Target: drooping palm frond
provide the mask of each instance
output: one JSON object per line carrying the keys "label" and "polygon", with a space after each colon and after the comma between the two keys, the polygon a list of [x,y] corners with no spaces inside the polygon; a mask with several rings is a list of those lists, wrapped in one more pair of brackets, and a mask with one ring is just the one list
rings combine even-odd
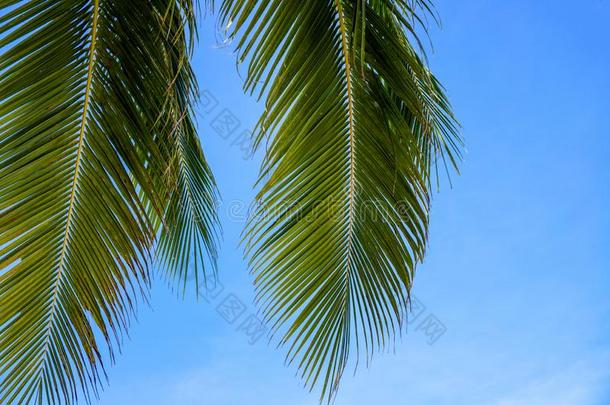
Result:
{"label": "drooping palm frond", "polygon": [[281,343],[288,348],[287,361],[296,363],[307,385],[313,388],[320,381],[322,398],[332,398],[353,349],[368,359],[377,350],[388,346],[404,326],[415,267],[424,255],[427,237],[430,194],[431,169],[440,155],[457,164],[461,145],[453,115],[443,91],[410,41],[417,41],[417,26],[432,8],[427,0],[337,0],[285,1],[225,0],[221,12],[238,37],[239,61],[249,60],[245,88],[266,97],[266,108],[254,140],[258,146],[268,135],[269,143],[261,175],[257,210],[246,227],[246,252],[254,272],[258,300],[274,334],[281,333]]}
{"label": "drooping palm frond", "polygon": [[[196,248],[181,242],[191,235],[203,235],[204,249],[214,253],[212,205],[214,183],[193,130],[190,111],[194,96],[194,81],[188,62],[188,38],[193,32],[193,3],[189,0],[65,0],[0,0],[0,403],[75,403],[79,397],[87,401],[97,394],[105,374],[101,350],[107,346],[112,358],[132,317],[134,306],[148,287],[152,252],[157,238],[173,240],[159,251],[169,264],[177,254]],[[186,193],[206,220],[193,225],[193,217],[182,217],[183,197]],[[174,265],[169,274],[185,274]]]}
{"label": "drooping palm frond", "polygon": [[[201,277],[216,276],[217,245],[219,238],[217,231],[218,219],[216,209],[218,195],[215,182],[202,150],[193,120],[193,102],[198,96],[197,84],[189,62],[189,53],[184,53],[181,59],[171,58],[176,65],[171,68],[176,74],[172,85],[168,90],[173,92],[173,96],[168,98],[168,103],[164,109],[168,115],[167,123],[174,125],[169,130],[172,135],[173,151],[163,180],[168,186],[169,193],[164,217],[165,223],[162,229],[156,251],[161,266],[169,280],[175,282],[184,294],[188,281],[192,279],[197,295]],[[186,43],[194,37],[188,33],[195,30],[194,15],[187,16],[188,25],[181,24],[181,14],[173,13],[170,21],[174,20],[169,36],[179,43]],[[183,9],[192,10],[192,4]],[[161,184],[161,189],[167,188]]]}
{"label": "drooping palm frond", "polygon": [[[216,277],[217,243],[220,236],[216,233],[218,220],[216,209],[218,198],[215,182],[204,156],[193,124],[189,117],[182,117],[177,129],[174,154],[171,158],[167,177],[163,181],[169,181],[170,193],[165,213],[165,225],[162,229],[157,247],[158,261],[168,280],[175,283],[183,295],[190,280],[197,296],[201,277]],[[176,112],[185,110],[178,108]]]}

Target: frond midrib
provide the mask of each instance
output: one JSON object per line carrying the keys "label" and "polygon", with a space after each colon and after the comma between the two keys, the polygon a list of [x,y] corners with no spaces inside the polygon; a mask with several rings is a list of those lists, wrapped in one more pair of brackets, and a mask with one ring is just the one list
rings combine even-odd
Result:
{"label": "frond midrib", "polygon": [[51,334],[53,324],[57,314],[58,300],[59,292],[65,269],[65,261],[70,239],[70,234],[71,226],[76,200],[76,192],[78,184],[85,134],[87,125],[88,109],[90,101],[93,74],[95,67],[95,58],[98,26],[99,10],[99,0],[94,0],[93,5],[93,15],[91,29],[91,37],[88,54],[87,78],[84,95],[80,129],[79,131],[74,172],[70,190],[70,197],[66,222],[59,260],[57,274],[52,289],[51,309],[49,314],[45,332],[44,350],[41,356],[42,360],[40,370],[42,371],[47,358],[47,354],[49,350]]}
{"label": "frond midrib", "polygon": [[[348,201],[348,242],[347,246],[348,252],[346,260],[346,265],[349,272],[351,268],[351,259],[353,244],[354,222],[354,213],[355,209],[354,202],[356,189],[355,184],[355,167],[356,163],[355,159],[354,118],[354,105],[352,83],[352,75],[349,54],[349,47],[343,7],[340,0],[335,0],[336,9],[338,14],[339,26],[341,35],[342,49],[346,79],[346,90],[348,102],[349,149],[349,158]],[[349,287],[349,275],[346,281]]]}
{"label": "frond midrib", "polygon": [[[346,330],[349,330],[351,299],[351,280],[353,268],[352,255],[354,255],[354,228],[355,206],[354,202],[355,198],[356,188],[355,168],[356,164],[355,156],[356,152],[355,147],[355,136],[354,103],[352,80],[353,78],[351,69],[348,36],[343,7],[340,0],[335,0],[336,9],[338,14],[339,28],[341,36],[341,47],[344,60],[344,65],[346,80],[346,91],[348,115],[348,131],[349,137],[348,160],[349,167],[348,182],[347,245],[346,244],[345,276],[343,296],[342,300],[344,305],[342,318],[342,322],[345,326]],[[333,371],[333,379],[336,384],[341,377],[342,371],[342,367]],[[320,399],[325,395],[326,388],[323,388]],[[327,373],[331,372],[330,367]]]}

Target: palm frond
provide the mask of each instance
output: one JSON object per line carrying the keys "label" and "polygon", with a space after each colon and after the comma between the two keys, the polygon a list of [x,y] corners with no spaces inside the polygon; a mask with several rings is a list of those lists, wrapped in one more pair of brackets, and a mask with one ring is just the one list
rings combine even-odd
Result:
{"label": "palm frond", "polygon": [[[217,233],[218,221],[216,206],[219,198],[213,176],[204,156],[192,121],[189,116],[177,117],[180,123],[176,129],[174,154],[171,159],[166,179],[170,183],[168,201],[164,215],[165,223],[161,230],[156,252],[158,261],[168,280],[175,283],[183,295],[186,291],[188,282],[192,280],[197,297],[201,278],[216,277],[217,244],[221,236]],[[178,108],[176,114],[186,109]]]}
{"label": "palm frond", "polygon": [[[194,85],[188,65],[189,36],[193,31],[193,2],[186,0],[161,0],[139,1],[97,0],[52,1],[48,0],[10,1],[0,1],[0,403],[71,403],[97,395],[105,376],[102,351],[106,346],[112,359],[132,316],[136,304],[147,292],[152,251],[159,233],[180,234],[191,224],[174,220],[181,215],[175,204],[188,185],[199,193],[197,198],[207,205],[214,185],[192,128],[190,106]],[[164,182],[174,156],[182,156],[194,173],[183,171],[189,182]],[[206,235],[213,233],[210,221],[199,227]],[[168,258],[178,250],[166,250]]]}
{"label": "palm frond", "polygon": [[[201,277],[216,276],[217,245],[220,237],[217,231],[219,227],[216,206],[219,198],[214,178],[202,151],[193,119],[193,108],[198,96],[198,90],[196,80],[190,66],[189,53],[184,53],[181,59],[172,58],[175,64],[172,69],[175,74],[173,83],[180,83],[169,88],[173,95],[164,109],[167,115],[166,122],[173,126],[168,128],[172,141],[173,151],[160,189],[169,189],[164,215],[164,223],[160,230],[160,235],[156,252],[161,266],[168,280],[175,283],[184,294],[188,283],[192,278],[197,296]],[[194,14],[187,16],[188,25],[182,23],[180,14],[173,14],[170,25],[169,36],[181,43],[188,43],[188,39],[194,37],[188,33],[195,30]],[[193,6],[189,5],[185,10],[192,10]]]}
{"label": "palm frond", "polygon": [[222,6],[223,18],[238,37],[239,61],[249,61],[245,88],[267,99],[254,143],[269,142],[261,173],[257,212],[251,218],[245,235],[246,252],[255,275],[256,295],[266,319],[287,349],[287,362],[296,363],[307,386],[321,385],[321,398],[333,397],[353,349],[368,360],[375,351],[388,347],[404,326],[415,267],[424,257],[428,230],[431,172],[438,156],[446,156],[450,162],[459,162],[461,142],[452,112],[443,91],[411,42],[419,43],[417,33],[425,15],[433,10],[427,0],[349,0],[285,1],[225,0]]}

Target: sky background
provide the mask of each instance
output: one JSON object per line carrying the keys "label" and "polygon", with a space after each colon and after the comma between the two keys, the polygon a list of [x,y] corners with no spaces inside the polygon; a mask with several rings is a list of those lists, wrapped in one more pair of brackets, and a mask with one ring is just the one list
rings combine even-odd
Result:
{"label": "sky background", "polygon": [[[436,0],[444,28],[431,30],[435,51],[430,56],[430,65],[445,85],[463,129],[467,150],[461,175],[434,197],[429,249],[425,263],[419,267],[414,286],[420,313],[393,352],[376,356],[370,368],[361,367],[354,377],[350,370],[345,376],[335,405],[402,404],[610,404],[610,209],[610,102],[610,45],[608,41],[609,1]],[[241,134],[254,126],[262,106],[241,91],[242,80],[230,48],[218,45],[214,19],[209,17],[202,25],[194,64],[205,98],[199,112],[200,135],[224,200],[219,210],[225,233],[219,263],[222,292],[212,302],[178,299],[160,280],[154,284],[150,307],[142,306],[115,366],[108,369],[110,384],[101,397],[101,404],[316,405],[318,396],[304,390],[293,368],[284,368],[282,352],[262,339],[252,344],[238,325],[254,312],[252,283],[238,244],[260,159],[244,159]],[[231,325],[217,311],[218,304],[231,295],[245,304],[245,314]],[[239,124],[233,134],[222,137],[212,122],[220,114],[232,114]],[[447,331],[429,337],[421,324],[427,319],[437,320]]]}

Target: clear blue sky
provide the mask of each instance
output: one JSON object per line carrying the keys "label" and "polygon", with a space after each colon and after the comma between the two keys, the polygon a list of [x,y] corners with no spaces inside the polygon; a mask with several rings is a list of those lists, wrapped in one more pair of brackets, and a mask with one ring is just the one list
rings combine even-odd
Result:
{"label": "clear blue sky", "polygon": [[[401,404],[610,404],[610,192],[610,49],[608,30],[610,2],[606,0],[564,1],[538,1],[444,0],[436,2],[445,26],[431,31],[435,50],[429,64],[445,84],[461,123],[468,150],[461,175],[434,197],[429,255],[419,270],[413,290],[423,306],[422,319],[433,314],[447,329],[432,346],[416,321],[393,353],[377,356],[370,368],[346,374],[336,405]],[[303,389],[293,370],[283,367],[283,353],[261,340],[250,346],[247,336],[223,319],[213,303],[178,300],[160,281],[154,286],[150,309],[143,307],[115,367],[109,369],[110,384],[102,396],[101,404],[316,405],[317,397]],[[202,88],[209,89],[219,103],[210,115],[201,108],[200,133],[221,190],[224,239],[219,265],[225,297],[233,294],[246,304],[246,314],[253,312],[251,281],[238,244],[245,209],[234,202],[251,200],[259,159],[243,160],[237,136],[254,125],[261,107],[241,91],[241,80],[229,47],[216,49],[213,19],[206,19],[194,63]],[[240,121],[240,127],[226,140],[213,130],[212,119],[226,107]]]}

